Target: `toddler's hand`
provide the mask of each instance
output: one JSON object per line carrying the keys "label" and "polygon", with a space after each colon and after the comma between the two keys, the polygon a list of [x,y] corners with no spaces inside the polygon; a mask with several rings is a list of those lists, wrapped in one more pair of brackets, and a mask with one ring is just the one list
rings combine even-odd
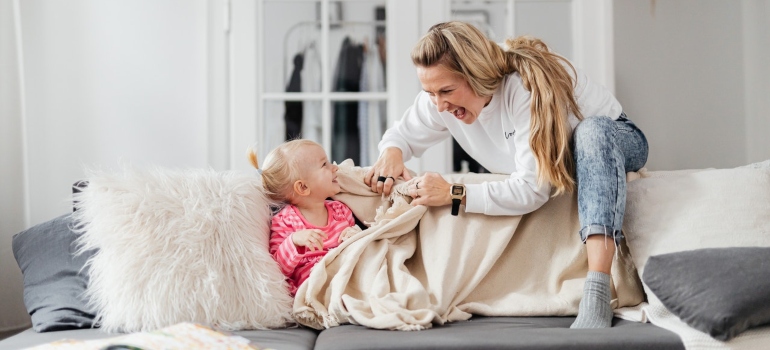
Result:
{"label": "toddler's hand", "polygon": [[322,250],[324,241],[326,239],[326,235],[323,231],[316,229],[307,229],[294,232],[291,236],[292,242],[297,246],[304,246],[312,251],[317,250]]}
{"label": "toddler's hand", "polygon": [[347,239],[362,231],[361,228],[356,225],[349,227],[342,231],[339,237],[339,242],[343,242]]}

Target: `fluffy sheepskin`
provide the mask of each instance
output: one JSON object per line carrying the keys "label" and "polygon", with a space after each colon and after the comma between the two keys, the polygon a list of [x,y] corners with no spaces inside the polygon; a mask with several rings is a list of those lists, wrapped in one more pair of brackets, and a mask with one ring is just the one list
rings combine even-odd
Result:
{"label": "fluffy sheepskin", "polygon": [[258,329],[282,327],[291,322],[292,301],[283,275],[268,251],[270,210],[269,200],[264,194],[257,177],[238,173],[199,169],[164,169],[159,167],[143,170],[126,166],[120,171],[87,170],[88,186],[74,197],[77,210],[74,214],[76,229],[84,233],[79,239],[80,251],[99,249],[90,260],[90,281],[86,294],[97,311],[97,321],[103,330],[109,332],[129,332],[153,330],[181,322],[196,322],[227,330]]}

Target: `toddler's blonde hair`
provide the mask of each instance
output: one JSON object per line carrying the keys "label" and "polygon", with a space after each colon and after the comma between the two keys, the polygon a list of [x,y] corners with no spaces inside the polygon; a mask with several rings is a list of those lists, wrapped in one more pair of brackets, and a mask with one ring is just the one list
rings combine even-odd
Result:
{"label": "toddler's blonde hair", "polygon": [[[293,197],[293,185],[296,181],[301,179],[301,157],[295,156],[299,149],[306,146],[316,146],[321,147],[318,143],[305,139],[296,139],[283,143],[268,153],[262,165],[261,171],[262,183],[268,197],[273,200],[286,203],[291,201]],[[255,148],[250,147],[247,155],[251,163],[256,169],[260,169]]]}

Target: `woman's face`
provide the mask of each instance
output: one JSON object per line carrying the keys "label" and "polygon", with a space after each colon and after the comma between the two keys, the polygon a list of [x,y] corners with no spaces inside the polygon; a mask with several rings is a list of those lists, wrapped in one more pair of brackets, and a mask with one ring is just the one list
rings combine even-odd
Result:
{"label": "woman's face", "polygon": [[428,93],[433,104],[437,106],[437,109],[440,113],[446,111],[454,115],[457,119],[466,124],[471,124],[476,121],[484,106],[489,103],[491,97],[483,97],[476,95],[466,80],[461,76],[451,72],[440,64],[436,64],[429,67],[417,66],[417,73],[423,89]]}

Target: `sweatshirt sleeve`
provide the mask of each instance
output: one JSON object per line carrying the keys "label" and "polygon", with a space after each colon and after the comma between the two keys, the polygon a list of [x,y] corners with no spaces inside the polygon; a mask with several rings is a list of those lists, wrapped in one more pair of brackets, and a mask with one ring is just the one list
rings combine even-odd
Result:
{"label": "sweatshirt sleeve", "polygon": [[466,184],[466,201],[465,212],[482,213],[488,215],[524,215],[537,209],[547,202],[550,196],[551,187],[548,183],[538,186],[537,181],[537,174],[538,168],[536,159],[529,144],[530,132],[530,113],[531,95],[520,83],[514,81],[505,91],[504,103],[508,104],[506,111],[511,114],[502,116],[513,120],[515,131],[514,135],[515,155],[510,161],[515,162],[515,169],[507,179],[500,181],[492,181],[479,184]]}
{"label": "sweatshirt sleeve", "polygon": [[293,233],[301,229],[292,224],[293,221],[283,210],[273,217],[271,224],[271,236],[269,244],[270,252],[279,265],[284,275],[289,276],[295,270],[304,255],[300,250],[304,251],[304,247],[299,248],[295,246],[291,238]]}
{"label": "sweatshirt sleeve", "polygon": [[482,213],[488,215],[523,215],[531,212],[539,208],[549,199],[550,185],[538,186],[536,175],[531,175],[526,171],[516,171],[503,181],[491,181],[478,184],[466,184],[466,204],[465,211],[471,213]]}
{"label": "sweatshirt sleeve", "polygon": [[449,137],[450,133],[446,126],[438,115],[438,111],[435,106],[430,101],[428,94],[422,90],[417,96],[412,106],[408,109],[400,120],[396,122],[394,126],[388,129],[383,136],[381,141],[378,146],[380,153],[390,147],[394,147],[399,148],[402,152],[404,162],[414,157],[419,157],[430,147]]}

